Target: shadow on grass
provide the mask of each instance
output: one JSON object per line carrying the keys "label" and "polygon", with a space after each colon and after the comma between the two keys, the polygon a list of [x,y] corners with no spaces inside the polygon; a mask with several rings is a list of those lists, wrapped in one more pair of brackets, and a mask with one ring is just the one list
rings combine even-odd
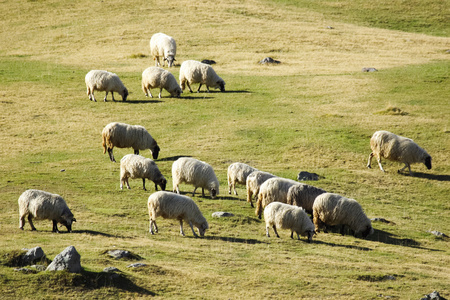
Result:
{"label": "shadow on grass", "polygon": [[[198,93],[195,92],[190,95],[200,95],[196,97],[194,96],[179,96],[181,97],[177,99],[180,99],[192,100],[207,99],[212,99],[215,97],[211,97],[201,96],[202,92]],[[207,94],[209,94],[208,92]]]}
{"label": "shadow on grass", "polygon": [[412,239],[406,238],[398,238],[394,235],[388,232],[382,230],[374,229],[374,234],[371,235],[366,238],[368,240],[394,245],[414,248],[433,251],[441,251],[441,250],[426,248],[420,246],[420,243]]}
{"label": "shadow on grass", "polygon": [[[424,173],[418,172],[414,172],[413,175],[415,177],[427,179],[431,180],[442,181],[450,181],[450,175],[439,175]],[[409,173],[401,173],[401,175],[406,176],[410,176]]]}
{"label": "shadow on grass", "polygon": [[246,90],[236,90],[234,91],[225,91],[225,93],[246,93],[251,94],[251,92]]}
{"label": "shadow on grass", "polygon": [[[332,243],[327,242],[313,239],[312,244],[321,244],[333,247],[339,247],[351,249],[363,251],[372,251],[373,249],[366,247],[357,246],[349,245],[344,245]],[[306,240],[305,241],[306,243]]]}
{"label": "shadow on grass", "polygon": [[268,244],[270,243],[254,239],[246,239],[231,237],[210,236],[205,236],[204,239],[211,240],[220,240],[226,242],[238,243],[247,244]]}
{"label": "shadow on grass", "polygon": [[125,101],[115,101],[117,102],[125,104],[148,104],[161,103],[164,101],[160,100],[129,100]]}
{"label": "shadow on grass", "polygon": [[158,159],[158,161],[176,161],[178,159],[182,157],[192,157],[188,155],[179,155],[177,156],[166,157],[164,158]]}
{"label": "shadow on grass", "polygon": [[84,233],[89,235],[98,236],[109,237],[118,238],[122,238],[124,239],[128,237],[123,236],[115,235],[101,232],[89,230],[76,230],[71,233]]}

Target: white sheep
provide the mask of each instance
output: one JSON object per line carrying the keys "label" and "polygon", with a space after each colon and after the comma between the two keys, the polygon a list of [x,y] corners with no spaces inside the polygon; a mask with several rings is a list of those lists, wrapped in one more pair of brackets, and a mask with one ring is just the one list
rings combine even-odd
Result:
{"label": "white sheep", "polygon": [[90,100],[96,102],[94,95],[94,90],[101,91],[107,92],[104,98],[105,103],[109,92],[111,92],[112,100],[115,101],[114,96],[114,92],[116,92],[122,96],[122,100],[126,101],[128,95],[128,91],[122,82],[116,74],[107,71],[99,70],[92,70],[87,73],[85,77],[85,81],[87,89],[87,94]]}
{"label": "white sheep", "polygon": [[165,190],[167,182],[166,178],[163,176],[155,162],[152,160],[139,155],[132,154],[128,154],[123,157],[120,162],[120,189],[123,189],[123,184],[126,183],[127,188],[130,189],[129,178],[135,179],[136,178],[142,178],[143,182],[143,189],[146,190],[145,185],[145,180],[146,178],[154,182],[155,186],[155,190],[158,191],[158,184],[162,190]]}
{"label": "white sheep", "polygon": [[44,191],[33,189],[29,189],[22,193],[18,200],[19,208],[19,228],[23,230],[26,216],[27,218],[32,230],[35,231],[36,229],[33,224],[32,219],[34,218],[38,220],[51,220],[53,224],[52,232],[59,232],[57,225],[59,222],[67,228],[68,232],[72,232],[72,223],[76,221],[73,214],[68,207],[64,199],[60,195],[54,194]]}
{"label": "white sheep", "polygon": [[290,187],[294,185],[301,184],[296,181],[289,179],[277,177],[269,179],[262,184],[259,191],[255,213],[260,219],[264,208],[271,202],[278,202],[287,203],[287,194]]}
{"label": "white sheep", "polygon": [[193,60],[188,60],[183,62],[180,68],[179,78],[180,82],[181,89],[184,90],[186,83],[191,93],[193,92],[190,85],[194,83],[200,83],[199,87],[197,91],[199,93],[202,84],[205,84],[208,92],[209,92],[209,87],[216,88],[220,89],[221,92],[225,92],[225,81],[217,75],[213,68],[210,65]]}
{"label": "white sheep", "polygon": [[233,188],[234,190],[234,194],[237,195],[236,186],[234,185],[238,184],[242,184],[244,185],[246,184],[246,180],[249,174],[255,171],[259,171],[257,169],[250,166],[244,163],[236,162],[237,163],[232,163],[228,168],[227,172],[228,190],[229,188],[228,192],[230,195]]}
{"label": "white sheep", "polygon": [[158,98],[161,98],[162,89],[166,89],[170,93],[172,97],[180,97],[182,91],[175,78],[170,72],[161,68],[157,67],[149,67],[143,71],[142,76],[142,88],[146,96],[150,95],[150,97],[154,97],[151,93],[151,88],[159,88],[160,90]]}
{"label": "white sheep", "polygon": [[257,200],[259,194],[260,186],[267,180],[276,176],[270,173],[261,171],[255,171],[251,173],[247,177],[246,181],[247,197],[247,202],[251,203],[251,207],[254,207],[252,200],[253,195]]}
{"label": "white sheep", "polygon": [[157,159],[159,154],[160,148],[157,143],[143,126],[126,124],[124,123],[112,122],[105,126],[102,132],[102,138],[103,154],[107,151],[112,162],[116,162],[113,153],[113,147],[124,148],[132,147],[134,150],[134,154],[139,154],[139,150],[144,150],[149,149],[152,153],[153,159]]}
{"label": "white sheep", "polygon": [[160,60],[163,59],[163,66],[165,66],[166,59],[170,68],[175,60],[176,50],[176,42],[172,37],[167,35],[163,33],[156,33],[151,37],[150,42],[150,52],[153,57],[155,61],[155,66],[161,66]]}
{"label": "white sheep", "polygon": [[401,169],[397,172],[401,172],[407,167],[410,175],[414,175],[411,171],[410,164],[417,163],[424,163],[428,169],[432,169],[431,157],[424,149],[419,146],[411,139],[397,135],[387,131],[376,131],[371,138],[370,143],[372,151],[369,156],[367,167],[371,168],[372,157],[376,156],[380,169],[385,172],[381,164],[381,157],[385,158],[389,160],[403,163],[406,165]]}
{"label": "white sheep", "polygon": [[294,185],[289,188],[287,195],[287,204],[298,206],[303,208],[307,213],[312,214],[313,210],[313,205],[316,198],[318,196],[321,194],[326,193],[326,191],[320,188],[315,187],[307,184],[299,183],[298,185]]}
{"label": "white sheep", "polygon": [[313,220],[316,232],[317,232],[325,226],[330,226],[341,225],[341,234],[344,234],[344,225],[346,225],[352,230],[355,237],[360,234],[364,238],[373,233],[374,231],[371,224],[371,220],[366,216],[360,204],[355,199],[349,199],[337,194],[331,193],[323,193],[315,199],[313,207]]}
{"label": "white sheep", "polygon": [[291,229],[291,238],[293,238],[294,231],[297,235],[298,240],[300,240],[300,235],[307,236],[309,243],[312,242],[312,238],[315,233],[314,229],[314,225],[309,217],[304,210],[300,207],[278,202],[273,202],[265,207],[264,212],[264,217],[266,225],[266,233],[267,237],[270,237],[268,229],[272,227],[277,237],[280,238],[277,232],[277,228],[286,229]]}
{"label": "white sheep", "polygon": [[194,190],[192,196],[194,197],[196,189],[200,186],[202,189],[202,196],[205,197],[204,189],[208,189],[210,193],[211,198],[214,199],[219,193],[219,182],[215,174],[213,169],[210,165],[205,162],[193,158],[187,157],[181,157],[174,162],[172,166],[173,191],[180,194],[179,187],[178,187],[180,183],[185,183],[194,185]]}
{"label": "white sheep", "polygon": [[150,223],[149,232],[152,234],[159,232],[155,219],[161,215],[163,218],[176,219],[180,221],[180,234],[185,236],[183,229],[183,220],[189,224],[195,237],[198,237],[194,230],[193,226],[197,227],[200,236],[204,237],[205,230],[209,228],[208,224],[195,202],[189,197],[169,192],[159,191],[149,196],[148,201],[148,207]]}

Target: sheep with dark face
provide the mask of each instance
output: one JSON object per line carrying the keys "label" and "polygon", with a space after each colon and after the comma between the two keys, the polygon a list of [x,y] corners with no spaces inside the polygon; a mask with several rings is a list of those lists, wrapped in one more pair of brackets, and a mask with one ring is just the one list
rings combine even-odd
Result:
{"label": "sheep with dark face", "polygon": [[102,138],[103,154],[107,151],[112,162],[116,162],[113,153],[113,147],[124,148],[132,147],[134,150],[134,154],[138,155],[140,150],[144,150],[149,149],[152,153],[153,159],[157,159],[159,154],[160,149],[157,143],[149,133],[143,126],[135,125],[131,125],[123,123],[113,122],[106,125],[102,132]]}
{"label": "sheep with dark face", "polygon": [[155,61],[155,66],[161,66],[161,59],[163,60],[162,66],[165,66],[165,61],[167,61],[169,67],[173,67],[172,66],[175,60],[176,50],[176,43],[174,39],[170,36],[163,33],[156,33],[151,37],[150,42],[150,51],[152,56]]}
{"label": "sheep with dark face", "polygon": [[341,225],[341,234],[344,234],[343,227],[344,225],[350,227],[355,237],[360,235],[364,238],[373,233],[374,231],[371,224],[371,220],[367,217],[359,203],[353,199],[349,199],[337,194],[331,193],[323,193],[315,199],[313,207],[313,220],[316,232],[318,232],[325,227],[325,233],[326,231],[326,226],[330,226]]}
{"label": "sheep with dark face", "polygon": [[255,171],[257,171],[258,170],[244,163],[236,162],[237,163],[233,163],[228,167],[227,171],[228,189],[228,193],[231,194],[233,188],[234,194],[237,195],[236,186],[236,184],[246,184],[246,180],[249,174]]}
{"label": "sheep with dark face", "polygon": [[370,141],[370,144],[372,151],[369,156],[367,167],[371,168],[372,157],[376,156],[378,164],[381,170],[385,172],[381,164],[381,158],[384,158],[393,161],[404,163],[406,165],[401,169],[397,171],[400,173],[407,167],[411,176],[412,174],[410,164],[417,163],[423,163],[428,169],[432,169],[431,157],[424,149],[419,146],[411,139],[397,135],[387,131],[376,131],[373,135]]}
{"label": "sheep with dark face", "polygon": [[161,98],[161,94],[163,89],[165,89],[169,92],[172,97],[180,97],[182,91],[175,78],[170,72],[161,68],[157,67],[149,67],[143,71],[142,76],[142,88],[146,96],[150,95],[150,97],[154,97],[151,93],[151,88],[159,88],[160,90],[158,97]]}
{"label": "sheep with dark face", "polygon": [[126,101],[128,95],[128,91],[122,83],[117,74],[102,70],[92,70],[85,75],[85,81],[87,89],[87,93],[90,100],[96,102],[94,95],[94,90],[101,91],[107,92],[104,98],[105,103],[109,92],[111,92],[112,100],[115,101],[114,96],[114,92],[116,92],[122,96],[122,100]]}
{"label": "sheep with dark face", "polygon": [[262,213],[264,208],[270,203],[275,202],[287,203],[287,196],[290,186],[301,184],[296,181],[289,179],[277,177],[269,179],[262,184],[259,191],[257,203],[255,211],[255,215],[261,218]]}
{"label": "sheep with dark face", "polygon": [[155,190],[158,191],[158,184],[164,192],[167,182],[166,178],[163,176],[155,162],[152,160],[139,155],[129,154],[124,156],[121,160],[120,165],[120,189],[123,189],[123,184],[126,183],[127,188],[130,189],[129,178],[142,178],[143,182],[143,189],[146,190],[145,185],[145,180],[146,178],[154,182],[155,186]]}
{"label": "sheep with dark face", "polygon": [[247,202],[251,203],[251,207],[254,207],[252,200],[253,196],[257,201],[260,188],[261,185],[267,180],[276,176],[270,173],[261,171],[255,171],[251,173],[247,177],[246,181],[247,197]]}
{"label": "sheep with dark face", "polygon": [[303,208],[307,213],[312,214],[313,210],[313,205],[315,200],[317,196],[326,192],[325,190],[309,185],[300,183],[297,185],[292,185],[288,191],[287,198],[287,204],[298,206]]}
{"label": "sheep with dark face", "polygon": [[186,83],[191,93],[193,92],[190,85],[194,83],[200,83],[197,92],[200,92],[201,85],[205,84],[208,92],[209,92],[209,87],[216,88],[220,89],[221,92],[225,92],[225,81],[217,75],[213,68],[210,65],[202,63],[198,61],[188,60],[183,62],[180,68],[179,80],[181,89],[184,90]]}
{"label": "sheep with dark face", "polygon": [[43,219],[50,220],[53,222],[52,232],[59,232],[57,225],[59,222],[67,228],[68,232],[72,232],[72,223],[76,221],[72,213],[68,207],[64,199],[60,195],[54,194],[45,191],[30,189],[22,193],[18,200],[20,217],[19,220],[19,228],[23,230],[26,216],[27,218],[32,230],[35,231],[36,229],[33,224],[32,219],[43,220]]}

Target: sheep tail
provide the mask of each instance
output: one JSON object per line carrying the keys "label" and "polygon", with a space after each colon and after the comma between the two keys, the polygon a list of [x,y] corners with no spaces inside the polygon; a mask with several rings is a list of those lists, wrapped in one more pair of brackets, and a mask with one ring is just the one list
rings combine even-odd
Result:
{"label": "sheep tail", "polygon": [[257,206],[255,211],[255,215],[259,217],[260,218],[261,218],[262,210],[262,198],[263,198],[261,194],[258,195]]}
{"label": "sheep tail", "polygon": [[103,154],[105,154],[107,149],[106,144],[106,135],[104,134],[102,134],[102,140]]}

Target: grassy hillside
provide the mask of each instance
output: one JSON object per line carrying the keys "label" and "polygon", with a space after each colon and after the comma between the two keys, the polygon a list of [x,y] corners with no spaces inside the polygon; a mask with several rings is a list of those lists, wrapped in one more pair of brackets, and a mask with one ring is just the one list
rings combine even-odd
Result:
{"label": "grassy hillside", "polygon": [[[172,3],[157,1],[19,1],[3,1],[4,13],[0,21],[0,142],[0,299],[79,298],[192,298],[217,299],[316,298],[339,299],[417,299],[437,289],[446,299],[450,296],[449,238],[439,238],[426,231],[436,230],[449,235],[450,150],[449,53],[450,40],[439,1],[428,3],[429,14],[413,5],[410,13],[425,26],[412,27],[398,17],[406,4],[395,1],[383,7],[383,20],[396,27],[380,26],[369,20],[379,13],[375,5],[367,13],[354,4],[333,1],[321,2],[230,1],[215,3],[183,0]],[[246,188],[240,185],[237,196],[227,194],[226,169],[236,160],[293,180],[301,169],[317,173],[324,178],[311,184],[358,200],[370,218],[383,217],[392,223],[373,222],[375,234],[365,239],[334,233],[315,235],[313,244],[290,239],[287,230],[279,230],[281,238],[266,238],[264,220],[259,220],[246,200]],[[130,180],[131,190],[119,190],[119,164],[111,163],[101,147],[101,130],[111,121],[144,125],[162,148],[157,163],[172,190],[171,165],[178,156],[192,156],[212,164],[221,184],[219,199],[193,197],[211,226],[203,239],[195,239],[185,224],[186,238],[179,235],[178,221],[159,219],[159,234],[149,235],[146,201],[155,188],[150,182],[145,193],[140,180]],[[177,65],[169,70],[178,78],[180,64],[186,59],[214,59],[214,69],[226,81],[226,92],[184,93],[176,100],[163,90],[163,99],[145,97],[140,85],[142,71],[155,63],[149,55],[149,39],[155,32],[164,32],[177,39]],[[37,232],[18,230],[18,196],[29,187],[62,194],[77,219],[73,233],[51,234],[51,221],[36,221]],[[372,169],[366,169],[371,134],[382,128],[413,139],[433,157],[432,171],[422,164],[412,165],[414,177],[396,173],[401,164],[384,161],[385,175],[373,164]],[[71,244],[81,253],[82,274],[50,273],[25,274],[13,270],[12,258],[24,248],[41,246],[50,260]],[[96,92],[97,103],[88,100],[83,76],[91,69],[105,69],[118,74],[130,92],[129,101],[103,102],[104,93]],[[148,266],[138,270],[126,267],[135,261],[112,260],[105,252],[115,249],[129,250]],[[101,271],[110,265],[121,269],[121,277],[112,281]],[[224,219],[211,218],[213,211],[230,211],[236,216]],[[256,63],[269,55],[283,63],[271,66]],[[115,148],[116,160],[133,150]],[[376,67],[379,72],[361,73],[362,67]],[[181,185],[182,192],[189,195],[194,187]],[[151,158],[148,150],[140,153]]]}

